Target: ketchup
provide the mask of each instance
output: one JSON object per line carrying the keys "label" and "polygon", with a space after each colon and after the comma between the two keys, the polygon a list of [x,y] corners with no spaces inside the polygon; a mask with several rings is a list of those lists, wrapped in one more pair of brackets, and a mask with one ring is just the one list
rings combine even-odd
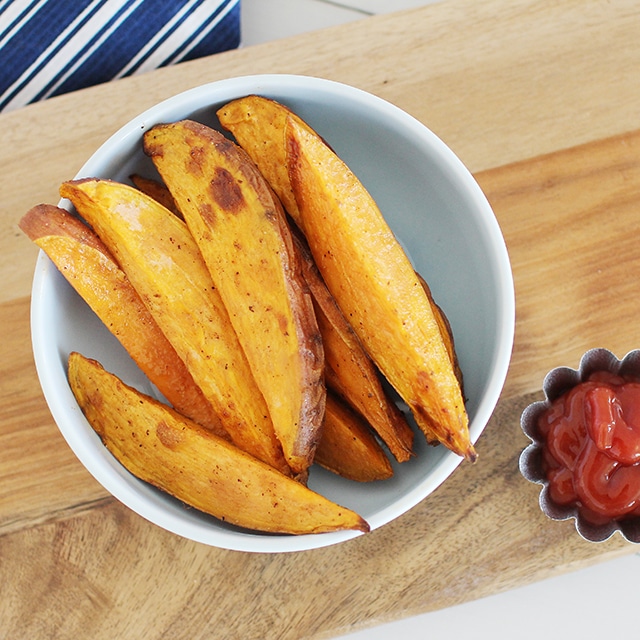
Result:
{"label": "ketchup", "polygon": [[554,401],[538,419],[538,427],[545,444],[543,451],[543,468],[549,483],[550,498],[559,505],[576,505],[584,518],[594,524],[640,515],[640,379],[627,379],[608,372],[597,372]]}

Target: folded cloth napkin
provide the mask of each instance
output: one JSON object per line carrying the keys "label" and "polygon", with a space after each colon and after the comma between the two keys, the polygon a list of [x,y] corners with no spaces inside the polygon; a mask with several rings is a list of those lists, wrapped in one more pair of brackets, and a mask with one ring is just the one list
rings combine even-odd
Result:
{"label": "folded cloth napkin", "polygon": [[30,103],[89,86],[156,68],[238,47],[240,39],[240,0],[0,0],[0,111],[9,111]]}

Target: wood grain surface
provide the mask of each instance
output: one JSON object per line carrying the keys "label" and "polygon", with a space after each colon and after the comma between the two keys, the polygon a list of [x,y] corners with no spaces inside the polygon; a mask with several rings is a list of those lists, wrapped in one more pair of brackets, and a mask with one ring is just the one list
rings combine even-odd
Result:
{"label": "wood grain surface", "polygon": [[[577,366],[581,353],[594,346],[608,347],[620,356],[639,345],[640,298],[635,292],[640,259],[640,136],[637,106],[640,102],[640,13],[635,2],[450,1],[220,55],[65,96],[0,116],[0,325],[3,334],[0,343],[0,638],[325,638],[368,625],[457,604],[637,550],[617,536],[600,545],[582,542],[571,522],[548,522],[537,506],[538,488],[520,477],[517,458],[527,442],[518,425],[522,408],[539,397],[543,374],[557,365]],[[196,85],[219,78],[265,72],[304,73],[346,82],[380,95],[415,115],[449,144],[474,173],[493,206],[511,254],[516,290],[517,322],[512,362],[501,400],[477,447],[481,457],[477,465],[463,465],[431,496],[392,524],[343,545],[294,554],[248,554],[214,549],[176,537],[143,520],[108,496],[74,457],[53,423],[39,386],[31,354],[29,327],[30,284],[37,252],[16,228],[20,216],[38,201],[57,202],[57,184],[73,175],[95,148],[128,119],[159,100]]]}

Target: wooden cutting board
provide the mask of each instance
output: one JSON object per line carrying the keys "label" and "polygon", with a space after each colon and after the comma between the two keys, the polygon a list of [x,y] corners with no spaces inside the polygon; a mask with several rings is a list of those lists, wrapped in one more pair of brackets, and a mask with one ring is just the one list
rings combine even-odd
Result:
{"label": "wooden cutting board", "polygon": [[493,207],[503,230],[512,263],[516,289],[517,321],[516,347],[505,391],[508,396],[536,390],[542,381],[537,376],[558,365],[577,366],[582,353],[590,347],[605,347],[622,357],[629,349],[640,348],[638,283],[637,274],[640,268],[640,247],[637,242],[640,229],[640,132],[626,134],[482,173],[476,176]]}
{"label": "wooden cutting board", "polygon": [[[0,116],[0,563],[0,638],[60,638],[326,638],[362,626],[455,604],[638,550],[616,537],[597,546],[580,540],[571,522],[549,522],[537,508],[538,488],[521,478],[516,461],[527,441],[519,429],[519,413],[531,401],[539,398],[543,375],[556,364],[575,366],[586,349],[604,345],[619,355],[640,345],[636,335],[638,250],[635,241],[640,198],[638,108],[640,97],[640,17],[636,0],[451,0],[227,53],[99,86]],[[500,402],[477,447],[481,457],[475,466],[463,465],[434,494],[397,521],[345,545],[290,555],[252,555],[213,549],[178,538],[149,524],[108,497],[76,460],[53,423],[40,391],[31,355],[29,331],[29,285],[37,251],[17,230],[17,221],[27,208],[41,201],[57,201],[57,184],[73,175],[95,148],[129,119],[160,100],[197,85],[222,78],[257,73],[302,73],[344,82],[379,95],[406,110],[437,133],[475,173],[493,205],[506,238],[515,276],[517,320],[512,364]]]}
{"label": "wooden cutting board", "polygon": [[518,456],[527,442],[519,427],[520,413],[528,403],[539,398],[544,373],[557,365],[577,366],[582,353],[592,347],[607,347],[620,356],[640,345],[640,299],[636,275],[640,268],[640,132],[634,132],[476,174],[503,230],[513,266],[517,308],[516,336],[511,367],[498,408],[478,444],[479,460],[475,465],[463,464],[445,484],[405,516],[375,532],[340,546],[289,555],[253,555],[214,549],[179,538],[151,525],[106,495],[73,456],[51,420],[36,379],[28,338],[28,297],[1,303],[0,322],[6,337],[0,344],[1,381],[0,466],[0,620],[9,637],[37,637],[40,629],[60,628],[65,637],[191,637],[188,631],[208,629],[220,638],[323,637],[358,626],[448,606],[521,585],[599,560],[636,551],[617,536],[597,546],[580,540],[571,522],[550,522],[537,506],[538,487],[525,481],[518,472]]}

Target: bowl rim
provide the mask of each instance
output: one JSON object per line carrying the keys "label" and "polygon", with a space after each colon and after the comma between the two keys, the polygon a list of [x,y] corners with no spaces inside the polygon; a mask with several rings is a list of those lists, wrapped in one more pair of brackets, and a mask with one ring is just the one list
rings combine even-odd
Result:
{"label": "bowl rim", "polygon": [[[477,408],[470,428],[472,442],[476,442],[489,421],[502,391],[510,363],[515,331],[515,296],[513,276],[506,244],[494,212],[476,180],[462,162],[446,144],[423,123],[387,100],[361,89],[332,80],[311,76],[288,74],[260,74],[240,76],[209,82],[168,97],[134,117],[107,138],[93,153],[76,174],[76,178],[95,173],[96,159],[130,140],[139,140],[144,130],[167,118],[167,113],[191,113],[220,101],[248,94],[247,87],[252,86],[252,93],[271,90],[303,92],[308,89],[324,91],[337,97],[342,96],[383,112],[426,140],[437,152],[438,156],[469,194],[482,217],[494,254],[498,292],[495,329],[497,349],[493,354],[486,390]],[[340,543],[361,536],[362,532],[346,531],[295,536],[266,534],[241,530],[241,534],[196,526],[167,512],[159,505],[144,499],[131,485],[110,468],[96,467],[88,462],[93,457],[87,447],[74,436],[74,428],[68,418],[69,412],[84,420],[77,403],[69,404],[69,398],[54,392],[59,382],[49,361],[59,355],[53,345],[49,345],[42,306],[43,291],[56,268],[44,252],[40,250],[33,279],[31,310],[32,343],[37,373],[46,400],[58,428],[76,456],[95,479],[112,495],[139,515],[160,527],[186,538],[212,546],[237,551],[274,553],[308,550]],[[425,479],[392,504],[380,510],[369,521],[372,531],[406,513],[429,495],[449,477],[463,460],[452,453],[444,457]],[[60,206],[67,207],[68,203],[61,199]]]}

